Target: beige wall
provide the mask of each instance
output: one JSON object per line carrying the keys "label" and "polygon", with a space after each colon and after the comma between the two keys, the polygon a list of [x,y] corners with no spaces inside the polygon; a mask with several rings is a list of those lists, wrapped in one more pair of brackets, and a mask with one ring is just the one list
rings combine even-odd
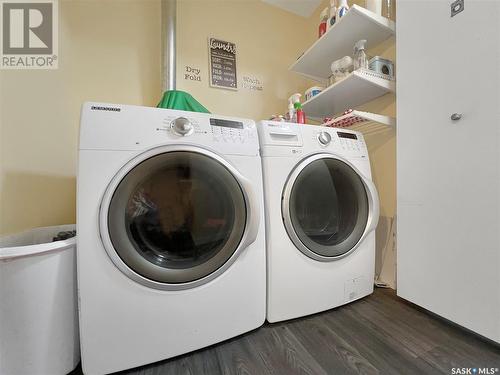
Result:
{"label": "beige wall", "polygon": [[[289,66],[309,44],[310,40],[304,31],[308,29],[308,20],[262,2],[254,0],[228,0],[224,1],[190,0],[181,0],[178,6],[178,66],[177,83],[178,89],[190,92],[213,113],[246,117],[258,120],[269,118],[269,115],[287,112],[287,98],[295,91],[303,92],[308,86],[308,81],[301,77],[288,71]],[[236,43],[237,50],[237,68],[239,91],[210,88],[208,70],[208,36]],[[242,87],[242,76],[254,77],[263,83],[263,91],[253,91]],[[201,69],[201,82],[184,79],[186,65]]]}
{"label": "beige wall", "polygon": [[[59,69],[54,71],[0,71],[0,234],[10,233],[38,226],[75,222],[75,184],[80,104],[86,100],[145,105],[155,105],[160,97],[160,0],[60,0],[60,54]],[[307,20],[256,0],[178,0],[178,88],[190,92],[212,112],[216,113],[261,119],[286,110],[286,98],[296,90],[303,91],[308,84],[305,80],[287,71],[289,65],[309,43],[306,33],[299,32],[308,28]],[[249,75],[262,81],[265,90],[257,92],[241,88],[236,92],[208,87],[208,36],[215,36],[236,43],[238,50],[238,76]],[[183,70],[186,64],[202,69],[202,83],[183,80]]]}
{"label": "beige wall", "polygon": [[2,134],[0,146],[0,233],[10,233],[38,226],[75,222],[75,181],[80,105],[86,100],[151,105],[156,103],[160,89],[159,76],[160,67],[159,46],[160,9],[158,1],[64,1],[60,2],[60,54],[59,69],[54,71],[0,71],[0,127]]}

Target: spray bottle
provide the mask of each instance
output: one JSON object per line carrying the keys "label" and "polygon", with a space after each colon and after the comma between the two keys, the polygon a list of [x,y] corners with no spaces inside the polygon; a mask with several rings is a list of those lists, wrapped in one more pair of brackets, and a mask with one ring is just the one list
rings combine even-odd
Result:
{"label": "spray bottle", "polygon": [[346,14],[349,9],[349,7],[347,3],[347,0],[339,0],[338,7],[337,6],[336,21],[334,22],[339,22],[340,19]]}
{"label": "spray bottle", "polygon": [[354,49],[354,61],[353,66],[354,70],[360,69],[361,68],[367,69],[368,68],[368,64],[367,57],[365,51],[366,40],[360,40],[355,44]]}
{"label": "spray bottle", "polygon": [[304,111],[303,110],[300,101],[294,103],[294,106],[296,114],[296,123],[303,124],[305,124],[305,120],[306,120]]}

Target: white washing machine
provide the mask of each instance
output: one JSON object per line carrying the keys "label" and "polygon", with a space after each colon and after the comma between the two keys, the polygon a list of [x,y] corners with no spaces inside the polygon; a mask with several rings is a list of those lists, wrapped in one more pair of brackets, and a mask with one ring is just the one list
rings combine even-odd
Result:
{"label": "white washing machine", "polygon": [[265,121],[258,124],[264,179],[267,244],[268,289],[267,320],[273,322],[305,316],[342,305],[372,293],[373,289],[375,261],[375,230],[379,214],[379,203],[376,189],[371,179],[370,161],[364,139],[359,132],[317,126],[299,125],[280,122]]}
{"label": "white washing machine", "polygon": [[210,345],[259,327],[265,321],[266,283],[264,220],[259,218],[263,205],[261,164],[256,127],[254,121],[213,115],[135,106],[92,103],[85,103],[82,110],[79,154],[77,227],[78,235],[78,276],[81,343],[83,372],[87,374],[109,373],[165,359]]}

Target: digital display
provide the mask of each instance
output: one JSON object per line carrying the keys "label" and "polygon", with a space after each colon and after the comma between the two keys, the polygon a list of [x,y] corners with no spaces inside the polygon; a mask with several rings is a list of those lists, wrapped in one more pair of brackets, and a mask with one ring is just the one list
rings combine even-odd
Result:
{"label": "digital display", "polygon": [[356,135],[356,134],[344,132],[337,132],[337,134],[339,137],[340,138],[344,138],[353,139],[357,140],[358,139]]}
{"label": "digital display", "polygon": [[241,129],[245,128],[242,122],[227,120],[211,118],[210,121],[210,125],[215,126],[217,126],[229,128]]}

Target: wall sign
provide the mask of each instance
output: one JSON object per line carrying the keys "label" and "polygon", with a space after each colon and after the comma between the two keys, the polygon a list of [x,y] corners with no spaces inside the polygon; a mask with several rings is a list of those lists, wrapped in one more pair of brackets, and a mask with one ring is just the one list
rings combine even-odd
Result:
{"label": "wall sign", "polygon": [[237,90],[236,56],[236,45],[230,42],[224,41],[214,38],[209,38],[209,56],[210,86],[220,88]]}
{"label": "wall sign", "polygon": [[201,74],[200,76],[201,69],[187,65],[185,66],[184,79],[186,80],[197,81],[201,81]]}
{"label": "wall sign", "polygon": [[258,91],[263,91],[263,84],[262,80],[261,80],[256,77],[244,75],[243,77],[242,75],[242,87],[249,90]]}

